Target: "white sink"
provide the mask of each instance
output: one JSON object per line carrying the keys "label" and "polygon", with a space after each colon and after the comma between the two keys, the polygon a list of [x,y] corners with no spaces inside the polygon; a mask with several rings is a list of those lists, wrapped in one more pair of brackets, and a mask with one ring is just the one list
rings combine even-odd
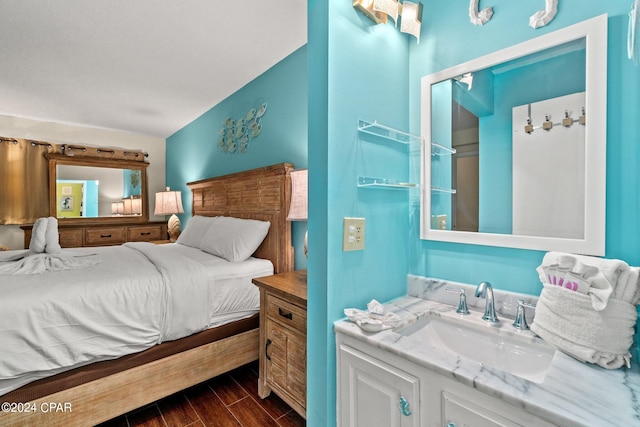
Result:
{"label": "white sink", "polygon": [[555,349],[529,333],[523,334],[511,327],[511,321],[503,318],[498,327],[488,324],[479,318],[480,314],[474,313],[468,316],[459,316],[448,318],[433,316],[428,316],[396,331],[407,338],[416,341],[417,345],[424,346],[427,350],[434,347],[477,362],[485,366],[504,371],[536,383],[542,383],[555,353]]}

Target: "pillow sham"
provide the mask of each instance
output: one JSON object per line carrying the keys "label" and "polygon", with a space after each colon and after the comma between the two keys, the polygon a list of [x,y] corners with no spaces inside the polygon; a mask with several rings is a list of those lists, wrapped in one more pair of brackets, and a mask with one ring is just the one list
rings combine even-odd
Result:
{"label": "pillow sham", "polygon": [[211,225],[204,236],[200,245],[200,249],[213,255],[218,256],[233,262],[243,261],[249,258],[256,250],[260,245],[266,236],[271,222],[220,216]]}
{"label": "pillow sham", "polygon": [[187,225],[181,233],[176,241],[176,243],[200,249],[203,238],[209,228],[218,217],[207,217],[198,215],[194,215],[187,223]]}

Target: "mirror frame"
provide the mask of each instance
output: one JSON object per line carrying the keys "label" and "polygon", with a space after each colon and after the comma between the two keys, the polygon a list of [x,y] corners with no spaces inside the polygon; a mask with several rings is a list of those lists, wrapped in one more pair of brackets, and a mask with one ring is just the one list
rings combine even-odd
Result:
{"label": "mirror frame", "polygon": [[48,160],[49,174],[49,215],[55,217],[57,213],[57,193],[56,189],[57,175],[57,165],[83,166],[122,169],[141,170],[141,185],[142,215],[122,216],[113,216],[74,218],[57,218],[59,223],[64,224],[95,224],[103,225],[125,223],[141,223],[148,222],[149,213],[148,208],[147,178],[146,169],[149,165],[147,162],[139,161],[78,156],[70,156],[62,154],[44,154]]}
{"label": "mirror frame", "polygon": [[[421,132],[423,139],[421,150],[421,215],[420,238],[428,240],[547,251],[560,251],[600,256],[605,253],[606,205],[606,156],[607,82],[607,32],[608,16],[604,14],[458,65],[424,77],[421,81]],[[473,72],[581,38],[586,38],[586,96],[585,109],[588,115],[585,133],[585,226],[584,239],[575,239],[431,229],[431,85],[469,72]]]}

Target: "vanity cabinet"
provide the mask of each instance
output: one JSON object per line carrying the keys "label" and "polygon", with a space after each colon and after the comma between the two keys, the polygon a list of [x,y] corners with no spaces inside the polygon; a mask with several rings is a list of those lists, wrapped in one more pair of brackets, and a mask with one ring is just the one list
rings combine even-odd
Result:
{"label": "vanity cabinet", "polygon": [[[162,240],[167,238],[167,224],[164,222],[135,222],[130,224],[126,223],[122,223],[107,225],[73,224],[58,224],[59,244],[64,248],[106,246],[119,245],[128,242],[148,242]],[[24,248],[28,248],[30,243],[33,224],[20,226],[24,231]]]}
{"label": "vanity cabinet", "polygon": [[417,427],[421,426],[420,419],[419,392],[420,382],[419,378],[347,345],[339,345],[338,350],[338,358],[339,362],[338,371],[339,384],[338,399],[338,425],[343,426],[365,427],[381,425],[392,427]]}
{"label": "vanity cabinet", "polygon": [[411,426],[442,427],[511,427],[515,426],[538,427],[550,427],[554,425],[521,409],[429,369],[348,336],[337,333],[337,425],[341,427],[362,427],[376,425],[399,427]]}

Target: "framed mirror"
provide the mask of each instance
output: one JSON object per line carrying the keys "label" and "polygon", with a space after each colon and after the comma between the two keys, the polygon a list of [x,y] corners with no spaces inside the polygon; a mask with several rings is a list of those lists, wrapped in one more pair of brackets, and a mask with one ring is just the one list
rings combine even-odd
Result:
{"label": "framed mirror", "polygon": [[605,243],[607,32],[607,16],[603,15],[424,77],[421,82],[421,130],[424,140],[422,150],[421,239],[539,250],[552,250],[604,256]]}
{"label": "framed mirror", "polygon": [[49,174],[50,215],[56,217],[62,223],[92,223],[144,222],[148,221],[148,206],[146,170],[148,162],[75,156],[59,154],[48,154]]}

